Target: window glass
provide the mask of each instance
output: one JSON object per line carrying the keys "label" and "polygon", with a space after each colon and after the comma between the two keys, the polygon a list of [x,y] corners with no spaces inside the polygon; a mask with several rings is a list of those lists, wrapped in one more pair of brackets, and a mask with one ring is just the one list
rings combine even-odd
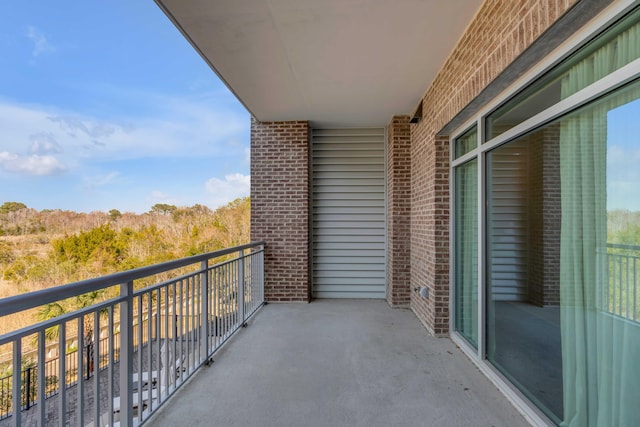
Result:
{"label": "window glass", "polygon": [[[637,164],[640,159],[640,80],[487,153],[487,359],[507,377],[554,421],[565,426],[608,425],[640,425],[640,394],[637,361],[640,354],[640,182]],[[577,65],[567,73],[562,85],[572,85],[572,79],[589,75],[589,67],[600,66],[596,62]]]}
{"label": "window glass", "polygon": [[455,140],[455,158],[458,158],[471,151],[477,147],[477,127],[475,126],[456,139]]}
{"label": "window glass", "polygon": [[[508,101],[488,116],[486,120],[486,137],[487,141],[501,134],[551,106],[640,57],[640,9],[625,18],[620,23],[593,40],[543,77]],[[584,74],[577,75],[571,71],[583,66]]]}
{"label": "window glass", "polygon": [[455,202],[455,249],[455,328],[477,349],[478,325],[478,215],[477,182],[478,176],[477,159],[474,159],[455,168],[456,195]]}

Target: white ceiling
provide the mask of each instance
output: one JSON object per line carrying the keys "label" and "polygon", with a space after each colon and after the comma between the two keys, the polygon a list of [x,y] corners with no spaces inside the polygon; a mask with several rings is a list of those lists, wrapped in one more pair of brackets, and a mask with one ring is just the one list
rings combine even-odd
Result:
{"label": "white ceiling", "polygon": [[385,126],[393,115],[412,113],[419,101],[480,6],[483,0],[155,0],[251,113],[260,121],[295,120],[309,120],[316,126]]}

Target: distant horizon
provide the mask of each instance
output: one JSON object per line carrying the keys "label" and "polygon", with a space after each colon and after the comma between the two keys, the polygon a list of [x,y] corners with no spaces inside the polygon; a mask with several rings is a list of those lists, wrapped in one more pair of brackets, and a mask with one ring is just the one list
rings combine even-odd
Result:
{"label": "distant horizon", "polygon": [[21,202],[36,210],[55,209],[83,212],[117,210],[140,213],[157,203],[185,206],[201,204],[214,209],[240,197],[249,195],[249,157],[250,115],[157,6],[152,2],[130,2],[119,0],[106,4],[35,1],[26,3],[14,2],[7,4],[0,21],[0,73],[3,83],[0,93],[0,175],[2,200]]}
{"label": "distant horizon", "polygon": [[155,203],[149,206],[147,210],[136,212],[137,211],[123,210],[115,207],[104,210],[100,209],[95,209],[88,211],[80,211],[71,209],[44,207],[46,208],[39,208],[29,205],[29,204],[19,200],[0,200],[0,207],[6,203],[12,203],[12,202],[25,204],[27,209],[32,209],[39,212],[56,211],[70,212],[87,214],[96,213],[98,212],[108,214],[112,210],[117,210],[123,214],[132,214],[141,215],[146,213],[150,213],[155,205],[165,204],[176,207],[176,209],[185,209],[192,208],[198,205],[207,207],[213,211],[226,206],[235,201],[241,199],[246,199],[251,196],[241,196],[215,207],[209,206],[202,203],[196,203],[189,205],[177,205],[169,203]]}

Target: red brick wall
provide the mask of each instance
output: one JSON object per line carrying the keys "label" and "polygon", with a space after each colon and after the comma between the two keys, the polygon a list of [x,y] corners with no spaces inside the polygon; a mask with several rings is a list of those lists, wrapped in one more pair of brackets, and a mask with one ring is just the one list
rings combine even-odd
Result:
{"label": "red brick wall", "polygon": [[437,137],[438,132],[450,121],[535,40],[578,0],[522,0],[518,1],[496,0],[487,0],[483,5],[423,97],[423,118],[419,124],[411,126],[411,201],[411,286],[429,286],[431,295],[427,300],[411,292],[411,307],[430,332],[436,335],[446,335],[449,331],[449,191],[448,185],[449,159],[448,138]]}
{"label": "red brick wall", "polygon": [[266,240],[265,257],[265,300],[270,301],[280,301],[284,302],[301,301],[307,302],[310,298],[309,255],[309,214],[310,210],[309,183],[309,126],[307,121],[267,122],[258,122],[252,119],[251,128],[251,241]]}
{"label": "red brick wall", "polygon": [[410,302],[410,231],[411,161],[410,155],[411,147],[409,116],[395,116],[387,128],[387,226],[387,245],[388,249],[387,262],[387,301],[392,306],[408,306]]}

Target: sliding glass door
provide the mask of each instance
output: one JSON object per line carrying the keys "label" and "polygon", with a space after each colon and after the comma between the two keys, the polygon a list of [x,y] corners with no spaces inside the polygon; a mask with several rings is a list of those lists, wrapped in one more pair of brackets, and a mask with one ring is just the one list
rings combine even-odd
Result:
{"label": "sliding glass door", "polygon": [[490,151],[487,155],[487,324],[487,359],[551,418],[558,422],[562,419],[563,410],[562,363],[560,313],[560,236],[561,196],[559,174],[559,137],[558,124],[551,124]]}
{"label": "sliding glass door", "polygon": [[639,425],[640,375],[636,367],[640,356],[640,178],[637,165],[632,159],[640,160],[640,126],[635,118],[640,117],[640,86],[640,81],[616,91],[600,100],[492,150],[487,153],[487,359],[555,422],[575,426],[598,425]]}
{"label": "sliding glass door", "polygon": [[464,145],[466,132],[454,140],[453,177],[453,327],[463,343],[496,372],[496,376],[511,383],[523,396],[556,424],[570,427],[593,426],[640,426],[640,372],[637,368],[640,354],[640,9],[629,14],[488,115],[478,117],[477,127],[483,129],[481,144]]}

